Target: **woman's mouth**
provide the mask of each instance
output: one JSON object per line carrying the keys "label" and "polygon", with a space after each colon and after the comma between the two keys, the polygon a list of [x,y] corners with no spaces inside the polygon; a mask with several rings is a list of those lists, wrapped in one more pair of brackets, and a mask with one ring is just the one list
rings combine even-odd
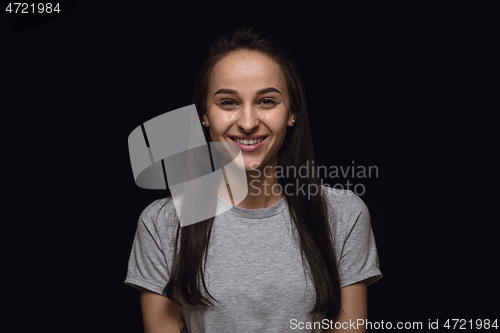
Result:
{"label": "woman's mouth", "polygon": [[258,149],[263,145],[265,144],[266,140],[268,138],[267,136],[263,136],[258,138],[252,139],[244,139],[233,137],[229,137],[233,142],[239,146],[242,151],[253,151]]}

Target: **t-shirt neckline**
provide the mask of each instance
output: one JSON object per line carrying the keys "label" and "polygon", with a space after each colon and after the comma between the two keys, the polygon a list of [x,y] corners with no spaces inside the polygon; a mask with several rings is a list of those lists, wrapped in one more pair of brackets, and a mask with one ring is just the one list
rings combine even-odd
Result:
{"label": "t-shirt neckline", "polygon": [[235,206],[225,200],[218,194],[218,204],[222,206],[228,213],[239,216],[244,218],[253,219],[261,219],[270,217],[275,215],[281,212],[288,204],[283,196],[280,201],[273,206],[259,209],[246,209]]}

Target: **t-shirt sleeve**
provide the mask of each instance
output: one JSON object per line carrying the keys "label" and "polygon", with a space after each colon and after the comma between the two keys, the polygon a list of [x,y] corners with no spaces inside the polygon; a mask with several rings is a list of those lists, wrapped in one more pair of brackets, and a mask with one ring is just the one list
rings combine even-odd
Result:
{"label": "t-shirt sleeve", "polygon": [[169,278],[167,258],[167,251],[163,245],[158,224],[154,218],[157,212],[155,212],[158,204],[155,202],[147,207],[141,214],[138,222],[136,231],[129,260],[126,279],[124,283],[136,288],[141,287],[161,295],[167,283]]}
{"label": "t-shirt sleeve", "polygon": [[343,242],[341,246],[339,265],[340,282],[342,287],[366,280],[368,286],[382,278],[382,274],[379,268],[379,260],[374,235],[372,230],[369,211],[365,203],[354,193],[349,191],[349,200],[345,203],[347,207],[346,212],[344,215],[345,223],[343,230]]}

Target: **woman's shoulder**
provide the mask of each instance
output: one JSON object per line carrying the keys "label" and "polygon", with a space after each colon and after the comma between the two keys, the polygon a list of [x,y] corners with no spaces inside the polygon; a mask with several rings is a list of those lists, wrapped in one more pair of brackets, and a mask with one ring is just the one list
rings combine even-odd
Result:
{"label": "woman's shoulder", "polygon": [[322,185],[323,191],[326,195],[328,202],[336,208],[342,210],[353,210],[365,209],[366,207],[364,202],[357,194],[350,190],[346,189],[332,188],[328,186]]}
{"label": "woman's shoulder", "polygon": [[177,216],[173,199],[170,195],[169,197],[157,199],[152,202],[147,206],[143,210],[140,215],[139,221],[142,221],[146,226],[155,228],[156,229],[163,229],[169,227],[175,226],[177,221]]}
{"label": "woman's shoulder", "polygon": [[367,207],[363,200],[355,193],[351,190],[345,189],[332,188],[328,186],[322,185],[323,191],[326,197],[328,205],[329,213],[333,217],[337,224],[352,224],[360,215],[369,216],[369,212]]}

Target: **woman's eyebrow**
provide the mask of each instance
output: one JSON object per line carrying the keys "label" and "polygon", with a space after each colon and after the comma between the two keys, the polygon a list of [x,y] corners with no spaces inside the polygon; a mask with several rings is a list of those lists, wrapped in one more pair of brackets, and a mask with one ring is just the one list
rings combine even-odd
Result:
{"label": "woman's eyebrow", "polygon": [[215,95],[220,93],[231,94],[237,95],[237,91],[232,89],[219,89],[214,95],[215,97]]}
{"label": "woman's eyebrow", "polygon": [[[281,94],[281,92],[275,88],[273,87],[270,87],[262,89],[258,91],[257,90],[257,95],[259,95],[271,92],[277,92]],[[230,89],[219,89],[214,95],[221,93],[237,95],[238,94],[236,90]]]}
{"label": "woman's eyebrow", "polygon": [[276,92],[281,94],[281,92],[277,89],[273,87],[270,87],[262,89],[258,91],[257,90],[257,95],[259,95],[271,92]]}

